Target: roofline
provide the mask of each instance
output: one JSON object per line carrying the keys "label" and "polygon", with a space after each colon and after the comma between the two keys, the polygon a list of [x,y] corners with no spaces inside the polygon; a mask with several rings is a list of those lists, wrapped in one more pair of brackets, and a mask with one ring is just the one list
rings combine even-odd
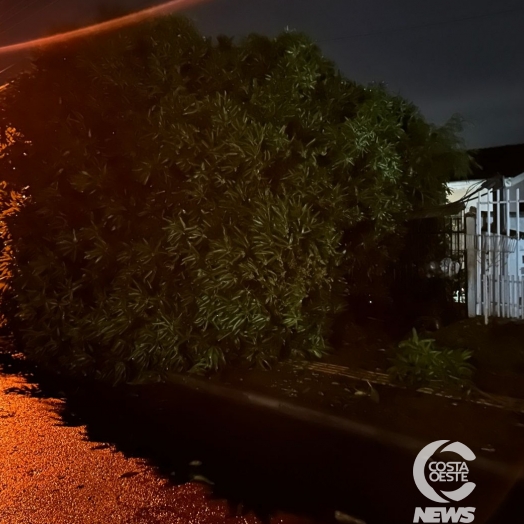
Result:
{"label": "roofline", "polygon": [[[504,177],[505,183],[505,185],[512,186],[520,183],[524,181],[524,172],[520,174],[513,177]],[[509,182],[509,184],[506,183]]]}
{"label": "roofline", "polygon": [[[492,178],[493,177],[486,177],[486,178],[466,180],[459,180],[447,182],[447,186],[453,188],[457,188],[465,187],[476,184],[484,182]],[[503,177],[505,187],[510,187],[518,184],[524,181],[524,171],[518,175],[509,177]]]}

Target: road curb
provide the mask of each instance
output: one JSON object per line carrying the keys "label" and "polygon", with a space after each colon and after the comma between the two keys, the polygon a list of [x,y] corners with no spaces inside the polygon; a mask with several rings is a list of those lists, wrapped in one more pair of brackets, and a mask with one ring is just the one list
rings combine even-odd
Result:
{"label": "road curb", "polygon": [[[171,383],[214,396],[268,410],[302,421],[322,426],[327,429],[344,432],[350,435],[373,441],[379,445],[389,445],[403,452],[416,456],[429,442],[385,429],[314,409],[245,389],[241,389],[209,382],[205,379],[196,378],[173,374],[168,378]],[[515,480],[521,477],[521,469],[514,464],[503,463],[490,459],[476,456],[475,467],[490,475]]]}
{"label": "road curb", "polygon": [[[477,390],[484,398],[476,398],[465,396],[460,396],[438,391],[427,387],[417,389],[417,391],[424,394],[432,395],[459,401],[464,401],[479,405],[512,411],[519,413],[524,413],[524,400],[506,396],[487,393]],[[408,389],[400,384],[392,383],[389,377],[386,373],[361,370],[353,370],[346,367],[333,364],[321,363],[313,363],[306,366],[309,370],[337,376],[341,376],[356,380],[368,382],[370,383],[403,389]]]}

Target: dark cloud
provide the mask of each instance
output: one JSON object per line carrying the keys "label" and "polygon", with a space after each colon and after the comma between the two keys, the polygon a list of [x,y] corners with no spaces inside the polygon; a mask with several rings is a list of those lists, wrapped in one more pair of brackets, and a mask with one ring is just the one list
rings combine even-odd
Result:
{"label": "dark cloud", "polygon": [[[455,113],[463,115],[468,123],[464,136],[470,148],[524,142],[524,30],[524,6],[520,0],[440,0],[436,2],[421,2],[417,0],[235,0],[215,0],[206,2],[187,11],[204,33],[213,35],[223,33],[240,37],[254,31],[274,35],[286,28],[307,32],[347,76],[360,82],[385,81],[390,90],[415,102],[430,121],[441,124]],[[33,7],[40,7],[39,13],[24,20],[22,12],[16,27],[9,28],[0,21],[0,41],[5,43],[39,35],[48,26],[75,21],[89,21],[101,0],[58,0],[46,10],[45,6],[53,0],[37,0]],[[114,0],[106,3],[124,5],[131,8],[145,6],[146,0]],[[0,7],[13,4],[17,0],[0,0]],[[28,7],[24,15],[30,15],[33,9]]]}

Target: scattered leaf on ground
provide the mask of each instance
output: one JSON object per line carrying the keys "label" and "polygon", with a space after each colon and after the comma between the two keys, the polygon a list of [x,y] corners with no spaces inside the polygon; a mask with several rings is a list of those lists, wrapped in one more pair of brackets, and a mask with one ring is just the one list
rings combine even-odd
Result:
{"label": "scattered leaf on ground", "polygon": [[210,480],[206,477],[202,475],[193,475],[191,478],[193,481],[198,482],[204,483],[210,485],[214,485],[214,482]]}
{"label": "scattered leaf on ground", "polygon": [[337,522],[339,522],[347,524],[366,524],[365,522],[359,519],[347,514],[340,511],[335,511],[335,518]]}

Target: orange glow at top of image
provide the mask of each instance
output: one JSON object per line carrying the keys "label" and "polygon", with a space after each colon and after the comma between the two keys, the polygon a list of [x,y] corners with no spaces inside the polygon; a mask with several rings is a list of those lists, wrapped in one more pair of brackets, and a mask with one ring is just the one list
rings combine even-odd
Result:
{"label": "orange glow at top of image", "polygon": [[41,47],[64,42],[73,39],[118,29],[135,24],[141,21],[163,15],[170,14],[179,10],[198,4],[202,3],[209,0],[172,0],[165,3],[107,21],[95,24],[82,28],[61,33],[47,37],[43,37],[20,43],[8,45],[0,48],[0,55],[5,55],[31,49],[35,47]]}

